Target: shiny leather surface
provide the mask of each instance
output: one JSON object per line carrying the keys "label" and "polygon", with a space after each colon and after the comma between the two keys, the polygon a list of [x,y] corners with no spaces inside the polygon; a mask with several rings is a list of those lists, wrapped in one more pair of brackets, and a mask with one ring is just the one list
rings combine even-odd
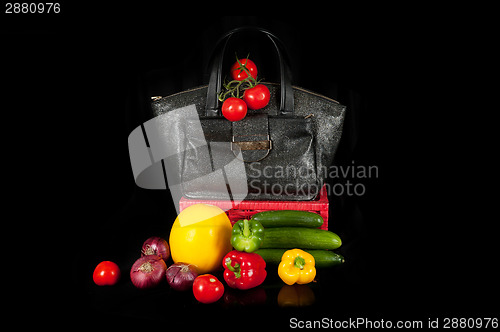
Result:
{"label": "shiny leather surface", "polygon": [[[340,139],[346,107],[333,100],[294,86],[294,116],[272,115],[277,113],[280,103],[279,94],[279,84],[265,83],[271,93],[271,100],[266,107],[258,111],[250,111],[246,118],[236,123],[240,132],[264,134],[262,127],[257,126],[252,114],[264,114],[268,122],[268,127],[272,148],[267,156],[259,162],[245,163],[245,169],[248,181],[248,195],[245,199],[262,200],[313,200],[316,196],[318,187],[322,185],[326,170],[331,164]],[[209,145],[213,142],[227,142],[227,150],[217,154],[218,159],[211,159],[209,148],[202,148],[203,142],[195,142],[198,133],[190,133],[189,129],[185,130],[185,143],[193,147],[186,149],[180,148],[179,151],[185,151],[176,160],[179,171],[179,183],[182,182],[184,195],[189,198],[198,199],[229,199],[226,186],[220,186],[220,178],[202,177],[205,175],[214,174],[214,170],[220,169],[236,158],[230,146],[233,139],[233,123],[220,116],[207,116],[205,112],[207,85],[167,97],[152,101],[153,114],[157,116],[181,107],[194,104],[200,117],[204,138]],[[241,175],[226,173],[226,182]],[[261,153],[267,150],[248,150],[249,153]],[[211,160],[211,163],[200,164],[199,160]],[[255,140],[261,141],[263,136],[258,136]],[[274,184],[276,191],[269,190]],[[248,159],[263,156],[259,156],[248,156]],[[283,192],[286,185],[287,193]],[[290,171],[286,173],[287,165]],[[284,174],[280,173],[281,168]]]}

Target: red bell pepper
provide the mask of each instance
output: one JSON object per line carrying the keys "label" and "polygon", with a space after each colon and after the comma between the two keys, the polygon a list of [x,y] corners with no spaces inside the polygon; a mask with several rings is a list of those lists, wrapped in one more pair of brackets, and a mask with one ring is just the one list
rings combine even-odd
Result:
{"label": "red bell pepper", "polygon": [[265,268],[266,264],[263,258],[259,255],[255,253],[249,253],[233,250],[226,255],[223,259],[224,273],[224,279],[229,287],[244,290],[255,287],[263,283],[267,275]]}

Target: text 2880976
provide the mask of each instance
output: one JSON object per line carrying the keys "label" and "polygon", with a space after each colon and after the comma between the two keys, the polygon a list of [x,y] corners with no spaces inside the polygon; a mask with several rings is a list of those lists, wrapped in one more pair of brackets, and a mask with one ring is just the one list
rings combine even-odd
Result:
{"label": "text 2880976", "polygon": [[9,3],[5,3],[5,14],[59,14],[61,11],[61,7],[60,3],[46,3],[42,2],[38,3],[34,2],[30,3],[13,3],[7,2]]}

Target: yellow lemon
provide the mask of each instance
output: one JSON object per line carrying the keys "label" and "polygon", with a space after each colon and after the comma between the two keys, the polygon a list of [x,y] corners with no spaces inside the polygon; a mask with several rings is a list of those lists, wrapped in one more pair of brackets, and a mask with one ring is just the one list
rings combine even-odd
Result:
{"label": "yellow lemon", "polygon": [[182,262],[192,264],[196,266],[199,274],[204,274],[222,268],[222,260],[225,255],[232,250],[230,240],[232,231],[232,227],[229,219],[223,210],[216,206],[205,204],[195,204],[184,209],[177,217],[171,229],[169,241],[172,259],[176,263]]}

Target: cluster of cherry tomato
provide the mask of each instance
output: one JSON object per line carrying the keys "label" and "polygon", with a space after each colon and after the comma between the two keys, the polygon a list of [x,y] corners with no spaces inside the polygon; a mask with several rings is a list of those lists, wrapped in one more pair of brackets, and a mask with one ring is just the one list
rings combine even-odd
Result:
{"label": "cluster of cherry tomato", "polygon": [[[270,97],[270,91],[265,85],[261,84],[257,81],[257,68],[254,62],[247,58],[241,60],[237,59],[230,70],[233,80],[225,84],[226,92],[221,93],[219,99],[224,101],[222,108],[222,113],[224,117],[230,121],[238,121],[243,119],[247,113],[247,109],[256,110],[263,108],[269,103]],[[240,88],[244,89],[243,95],[240,98]],[[225,99],[230,93],[232,97]]]}

